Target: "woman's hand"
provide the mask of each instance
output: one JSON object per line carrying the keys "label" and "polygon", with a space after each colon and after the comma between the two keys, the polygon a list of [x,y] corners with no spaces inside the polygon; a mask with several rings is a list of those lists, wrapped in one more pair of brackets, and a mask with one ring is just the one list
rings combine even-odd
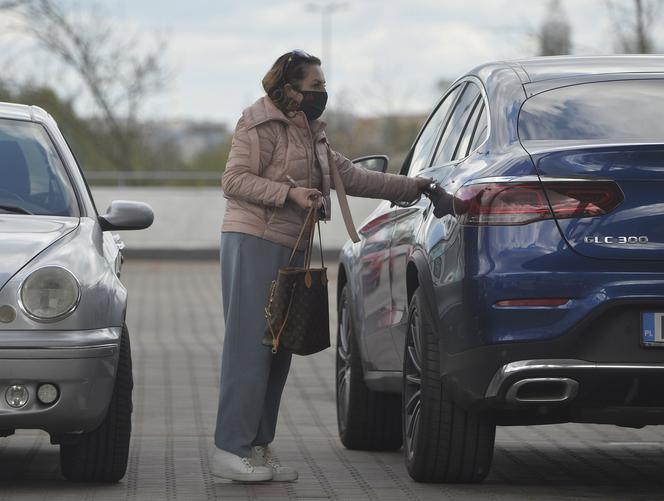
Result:
{"label": "woman's hand", "polygon": [[431,178],[421,177],[410,178],[415,180],[417,188],[417,192],[411,200],[404,200],[401,202],[409,203],[413,203],[420,198],[422,194],[426,191],[430,190],[431,184],[435,181]]}
{"label": "woman's hand", "polygon": [[422,193],[435,181],[431,178],[421,177],[415,177],[415,180],[417,184],[418,190],[421,194]]}
{"label": "woman's hand", "polygon": [[320,208],[322,205],[322,193],[317,189],[302,187],[290,187],[288,194],[288,198],[304,209],[309,209],[314,203],[316,208]]}

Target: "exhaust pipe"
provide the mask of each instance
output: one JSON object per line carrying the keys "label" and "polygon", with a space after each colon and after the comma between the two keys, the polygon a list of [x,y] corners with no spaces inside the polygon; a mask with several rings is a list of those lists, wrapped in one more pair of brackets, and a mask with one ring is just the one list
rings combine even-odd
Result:
{"label": "exhaust pipe", "polygon": [[550,403],[560,403],[572,400],[577,395],[579,383],[576,380],[568,378],[531,378],[521,380],[514,383],[508,390],[506,394],[506,401],[513,403],[537,403],[541,404]]}

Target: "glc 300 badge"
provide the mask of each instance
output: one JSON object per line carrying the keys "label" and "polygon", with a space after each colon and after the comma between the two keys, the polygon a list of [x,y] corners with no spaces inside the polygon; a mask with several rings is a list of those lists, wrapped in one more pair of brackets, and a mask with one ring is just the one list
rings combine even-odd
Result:
{"label": "glc 300 badge", "polygon": [[590,244],[643,244],[648,243],[648,236],[586,236],[584,238],[584,242]]}

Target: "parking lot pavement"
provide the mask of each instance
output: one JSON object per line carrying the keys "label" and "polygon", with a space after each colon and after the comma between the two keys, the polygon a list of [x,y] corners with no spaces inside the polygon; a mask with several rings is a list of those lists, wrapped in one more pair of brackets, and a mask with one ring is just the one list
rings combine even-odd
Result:
{"label": "parking lot pavement", "polygon": [[[432,485],[413,483],[405,471],[401,453],[379,453],[345,450],[337,438],[334,398],[334,353],[332,349],[311,357],[296,357],[286,388],[275,447],[282,461],[296,467],[301,474],[299,482],[250,485],[217,480],[208,473],[208,453],[212,452],[221,344],[223,336],[218,262],[129,261],[122,275],[131,295],[128,322],[131,331],[135,381],[133,431],[129,469],[123,481],[115,485],[71,484],[62,479],[59,472],[57,446],[50,445],[47,434],[25,430],[0,441],[0,500],[201,500],[205,499],[252,500],[285,499],[395,500],[500,499],[664,499],[664,427],[647,427],[639,431],[608,426],[577,425],[499,428],[492,472],[482,485]],[[336,277],[331,273],[330,290],[333,296]]]}

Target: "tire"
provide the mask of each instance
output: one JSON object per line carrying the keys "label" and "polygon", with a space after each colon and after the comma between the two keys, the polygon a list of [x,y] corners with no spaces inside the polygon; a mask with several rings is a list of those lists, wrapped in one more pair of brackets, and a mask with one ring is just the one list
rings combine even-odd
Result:
{"label": "tire", "polygon": [[457,405],[445,389],[440,373],[440,350],[438,338],[424,315],[425,300],[422,289],[416,289],[409,306],[408,325],[404,355],[402,398],[404,454],[407,471],[416,482],[473,483],[482,481],[489,472],[493,454],[495,435],[495,425],[486,412],[468,411]]}
{"label": "tire", "polygon": [[384,393],[371,391],[365,384],[357,336],[354,330],[348,302],[348,285],[342,289],[339,301],[336,358],[336,399],[338,430],[341,441],[345,447],[350,449],[384,451],[398,450],[402,445],[401,416],[401,399],[398,394]]}
{"label": "tire", "polygon": [[133,383],[130,342],[127,327],[123,326],[121,338],[119,358],[114,389],[106,416],[98,428],[81,436],[77,443],[68,445],[62,444],[60,448],[60,458],[62,474],[67,480],[79,482],[116,482],[125,476],[128,461],[131,430],[132,396]]}

